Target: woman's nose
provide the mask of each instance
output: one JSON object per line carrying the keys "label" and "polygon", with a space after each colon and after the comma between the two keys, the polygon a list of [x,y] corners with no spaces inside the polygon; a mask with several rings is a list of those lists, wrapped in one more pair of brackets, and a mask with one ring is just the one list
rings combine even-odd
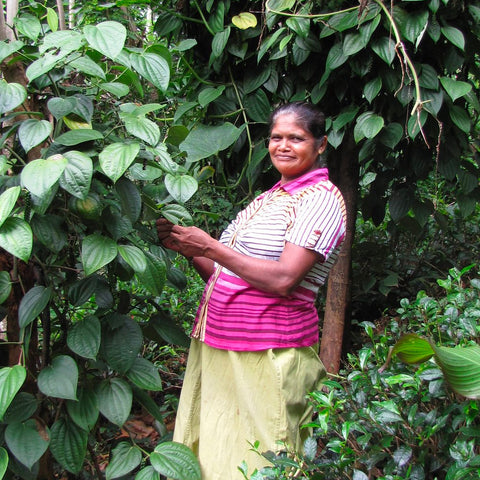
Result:
{"label": "woman's nose", "polygon": [[287,138],[283,138],[285,139],[281,139],[279,143],[279,148],[282,149],[288,149],[289,147],[289,143]]}

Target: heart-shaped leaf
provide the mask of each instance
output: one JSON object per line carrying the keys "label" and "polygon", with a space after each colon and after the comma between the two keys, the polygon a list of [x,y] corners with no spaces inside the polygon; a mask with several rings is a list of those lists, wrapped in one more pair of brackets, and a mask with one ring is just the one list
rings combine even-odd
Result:
{"label": "heart-shaped leaf", "polygon": [[106,479],[108,480],[124,476],[125,475],[130,472],[140,464],[142,459],[142,454],[140,449],[136,446],[126,442],[121,442],[112,450],[112,458],[105,471]]}
{"label": "heart-shaped leaf", "polygon": [[84,271],[87,276],[93,273],[112,261],[116,257],[118,250],[115,241],[110,238],[97,234],[92,234],[92,235],[85,237],[82,244],[82,252],[81,254]]}
{"label": "heart-shaped leaf", "polygon": [[0,196],[0,227],[10,214],[14,207],[21,191],[21,187],[17,186],[15,187],[11,187],[5,190]]}
{"label": "heart-shaped leaf", "polygon": [[160,376],[158,370],[151,362],[146,359],[141,357],[137,357],[126,374],[130,381],[140,388],[151,391],[158,391],[162,390],[162,385]]}
{"label": "heart-shaped leaf", "polygon": [[80,428],[74,423],[63,418],[59,418],[53,425],[51,429],[51,435],[50,450],[60,465],[73,474],[79,473],[82,468],[86,453],[88,436],[88,432]]}
{"label": "heart-shaped leaf", "polygon": [[24,220],[18,217],[8,217],[0,227],[0,246],[13,255],[27,263],[31,254],[33,242],[33,235],[30,225]]}
{"label": "heart-shaped leaf", "polygon": [[141,75],[164,93],[167,89],[170,81],[170,67],[168,61],[160,55],[153,53],[145,53],[141,54],[132,53],[129,58],[133,68]]}
{"label": "heart-shaped leaf", "polygon": [[99,411],[97,397],[94,391],[86,388],[84,389],[80,389],[78,393],[78,401],[67,400],[66,404],[68,413],[72,420],[81,428],[86,431],[92,430],[96,423],[99,415]]}
{"label": "heart-shaped leaf", "polygon": [[41,392],[48,396],[59,398],[76,400],[76,393],[78,378],[78,368],[74,359],[66,355],[61,355],[54,358],[50,366],[45,367],[40,373],[38,377],[38,387]]}
{"label": "heart-shaped leaf", "polygon": [[90,157],[81,152],[75,151],[64,152],[64,157],[67,158],[68,162],[64,171],[59,180],[60,186],[74,196],[79,198],[84,199],[88,193],[90,189],[91,180],[93,175],[93,163]]}
{"label": "heart-shaped leaf", "polygon": [[98,387],[96,392],[98,400],[99,411],[110,421],[120,427],[125,423],[131,410],[133,397],[132,391],[129,385],[123,380],[119,378],[112,378],[103,381]]}
{"label": "heart-shaped leaf", "polygon": [[101,337],[101,326],[98,318],[90,314],[74,324],[67,334],[67,344],[73,352],[85,358],[96,359],[96,357],[100,347]]}
{"label": "heart-shaped leaf", "polygon": [[160,474],[180,480],[201,480],[201,475],[200,466],[197,459],[191,450],[186,446],[182,444],[174,442],[162,442],[156,446],[154,451],[150,456],[150,463]]}
{"label": "heart-shaped leaf", "polygon": [[120,23],[113,21],[105,21],[95,25],[87,25],[84,29],[84,35],[91,47],[111,59],[115,59],[121,52],[124,46],[127,34],[126,28]]}
{"label": "heart-shaped leaf", "polygon": [[21,85],[17,83],[8,83],[4,80],[0,80],[0,115],[13,110],[24,102],[27,96],[26,89]]}
{"label": "heart-shaped leaf", "polygon": [[48,288],[38,285],[30,289],[23,297],[20,302],[18,313],[18,319],[20,328],[24,328],[32,322],[47,306],[52,296],[52,290],[49,286]]}
{"label": "heart-shaped leaf", "polygon": [[23,366],[18,365],[11,367],[5,367],[0,370],[0,420],[2,420],[5,412],[25,380],[26,376],[26,370]]}
{"label": "heart-shaped leaf", "polygon": [[66,116],[72,112],[75,106],[75,102],[73,98],[69,98],[53,97],[47,102],[47,106],[49,110],[55,118],[56,120],[60,120],[62,117]]}
{"label": "heart-shaped leaf", "polygon": [[20,422],[9,424],[5,431],[5,440],[9,449],[18,461],[30,469],[41,457],[48,447],[50,439],[50,433],[47,427],[41,427],[35,420],[31,419],[24,422]]}
{"label": "heart-shaped leaf", "polygon": [[46,120],[41,120],[29,119],[22,122],[18,131],[20,143],[26,152],[28,152],[34,147],[38,145],[46,139],[48,138],[52,131],[52,124]]}
{"label": "heart-shaped leaf", "polygon": [[114,143],[107,146],[99,155],[100,166],[105,174],[115,183],[123,174],[136,158],[140,150],[140,145],[137,143]]}
{"label": "heart-shaped leaf", "polygon": [[33,194],[39,197],[44,195],[56,184],[66,167],[68,162],[64,155],[56,154],[44,159],[39,159],[29,162],[23,169],[21,173],[21,184]]}

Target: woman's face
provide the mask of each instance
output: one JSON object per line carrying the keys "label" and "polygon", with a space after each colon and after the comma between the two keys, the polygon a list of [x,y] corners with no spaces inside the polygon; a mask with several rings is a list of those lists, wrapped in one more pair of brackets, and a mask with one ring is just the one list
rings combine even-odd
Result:
{"label": "woman's face", "polygon": [[268,147],[271,160],[275,168],[280,172],[282,184],[295,179],[308,172],[316,168],[316,161],[319,154],[323,153],[326,147],[326,137],[319,143],[312,134],[297,123],[297,115],[290,113],[278,116],[273,126]]}

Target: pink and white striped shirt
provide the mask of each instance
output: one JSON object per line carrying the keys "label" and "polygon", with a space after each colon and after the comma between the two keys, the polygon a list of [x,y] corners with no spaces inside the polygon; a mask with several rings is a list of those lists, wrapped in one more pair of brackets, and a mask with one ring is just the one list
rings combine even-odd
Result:
{"label": "pink and white striped shirt", "polygon": [[[278,260],[286,242],[316,251],[323,256],[323,262],[316,263],[290,297],[284,297],[256,289],[229,270],[223,267],[216,281],[213,274],[205,288],[213,287],[209,301],[202,340],[210,346],[221,349],[241,351],[257,351],[271,348],[302,347],[313,345],[319,341],[318,318],[315,302],[319,287],[324,284],[329,271],[336,259],[345,236],[346,218],[345,204],[339,189],[328,180],[328,169],[320,168],[282,185],[278,184],[260,195],[247,206],[224,231],[220,239],[222,243],[231,245],[233,249],[244,254],[261,259]],[[205,292],[198,311],[202,310],[205,297]]]}

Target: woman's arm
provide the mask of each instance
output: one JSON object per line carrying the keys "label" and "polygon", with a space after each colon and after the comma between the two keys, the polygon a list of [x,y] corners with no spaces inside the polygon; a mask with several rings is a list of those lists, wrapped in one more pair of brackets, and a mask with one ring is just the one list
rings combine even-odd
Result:
{"label": "woman's arm", "polygon": [[322,260],[322,256],[316,252],[287,242],[283,251],[278,261],[260,259],[242,254],[219,242],[197,227],[184,227],[171,224],[167,227],[163,225],[159,226],[157,221],[157,229],[160,228],[159,237],[165,246],[188,257],[194,257],[196,261],[200,261],[199,257],[204,257],[212,262],[216,262],[233,272],[256,288],[272,293],[287,296],[291,294],[315,263]]}

